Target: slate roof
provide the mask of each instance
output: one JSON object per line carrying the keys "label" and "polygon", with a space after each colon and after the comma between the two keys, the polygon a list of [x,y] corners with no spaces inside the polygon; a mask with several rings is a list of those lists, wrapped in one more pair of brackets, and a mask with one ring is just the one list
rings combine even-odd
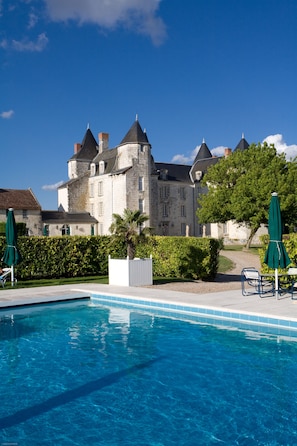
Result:
{"label": "slate roof", "polygon": [[82,160],[86,161],[84,160],[90,161],[97,155],[98,151],[97,147],[98,145],[90,129],[88,128],[84,136],[83,141],[82,141],[80,150],[71,157],[70,159]]}
{"label": "slate roof", "polygon": [[115,165],[117,153],[117,148],[113,148],[115,149],[109,149],[105,150],[100,153],[98,153],[92,162],[98,164],[99,164],[100,161],[104,161],[105,164],[104,173],[111,173],[113,170]]}
{"label": "slate roof", "polygon": [[136,143],[149,144],[149,142],[146,134],[142,129],[137,119],[136,120],[135,122],[134,122],[129,130],[121,142],[120,145],[131,143]]}
{"label": "slate roof", "polygon": [[16,210],[41,210],[41,206],[36,198],[33,193],[31,189],[24,190],[12,189],[8,189],[0,188],[0,209],[5,209],[12,208]]}
{"label": "slate roof", "polygon": [[195,162],[202,159],[212,158],[212,155],[207,145],[204,140],[203,141],[200,147],[193,163],[193,164],[197,163]]}
{"label": "slate roof", "polygon": [[166,170],[168,171],[167,180],[168,181],[176,181],[180,182],[191,183],[190,175],[189,175],[191,167],[192,166],[186,165],[177,164],[165,163],[161,163],[155,162],[155,166],[157,170],[157,171]]}
{"label": "slate roof", "polygon": [[236,150],[245,150],[249,148],[249,144],[244,137],[244,135],[242,135],[242,137],[238,144],[237,145],[235,149]]}
{"label": "slate roof", "polygon": [[193,179],[194,182],[198,180],[195,179],[195,173],[199,171],[200,171],[204,174],[208,169],[210,167],[218,162],[221,158],[222,157],[211,157],[213,158],[208,158],[199,160],[194,164],[193,165],[191,169],[190,174]]}
{"label": "slate roof", "polygon": [[72,178],[66,181],[60,185],[57,189],[62,189],[70,184],[80,181],[83,177],[88,176],[90,176],[90,172],[88,171],[74,178]]}
{"label": "slate roof", "polygon": [[74,212],[54,211],[41,211],[42,221],[44,223],[59,224],[82,223],[97,223],[97,220],[88,213],[86,212]]}

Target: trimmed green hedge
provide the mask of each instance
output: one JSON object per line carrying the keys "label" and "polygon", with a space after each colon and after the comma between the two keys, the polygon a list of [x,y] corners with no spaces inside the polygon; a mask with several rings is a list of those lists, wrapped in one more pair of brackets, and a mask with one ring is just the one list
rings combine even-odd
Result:
{"label": "trimmed green hedge", "polygon": [[[21,222],[17,222],[16,224],[17,232],[19,236],[26,235],[26,224]],[[5,236],[6,228],[6,222],[0,222],[0,236]]]}
{"label": "trimmed green hedge", "polygon": [[174,237],[155,236],[149,237],[146,244],[137,246],[136,256],[141,257],[148,257],[152,253],[153,261],[153,276],[187,278],[191,279],[214,280],[218,267],[218,257],[221,246],[221,242],[215,239],[190,237]]}
{"label": "trimmed green hedge", "polygon": [[[122,244],[114,244],[114,238],[107,236],[72,236],[50,237],[37,237],[18,237],[18,245],[23,261],[16,267],[18,280],[37,278],[52,278],[108,274],[108,254],[115,258],[126,257],[126,247]],[[147,243],[137,246],[136,257],[153,257],[153,276],[210,280],[214,279],[218,268],[218,258],[221,247],[220,241],[214,239],[189,237],[170,237],[152,236],[147,238]],[[4,237],[0,237],[0,253],[4,252],[6,242]]]}

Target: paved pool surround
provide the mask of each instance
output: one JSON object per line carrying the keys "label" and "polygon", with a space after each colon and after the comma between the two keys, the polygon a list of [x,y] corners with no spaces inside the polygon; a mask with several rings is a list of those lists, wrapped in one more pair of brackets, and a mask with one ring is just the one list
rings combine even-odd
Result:
{"label": "paved pool surround", "polygon": [[144,308],[158,309],[163,311],[178,312],[220,320],[225,319],[247,323],[252,326],[257,324],[273,326],[277,328],[295,331],[297,337],[297,300],[292,300],[290,294],[281,296],[278,300],[272,296],[261,298],[257,295],[251,296],[242,296],[241,290],[235,290],[213,293],[202,294],[186,293],[148,287],[126,287],[95,284],[84,284],[82,285],[65,285],[49,287],[30,288],[0,289],[0,310],[18,306],[67,301],[88,298],[92,298],[115,304],[126,304]]}

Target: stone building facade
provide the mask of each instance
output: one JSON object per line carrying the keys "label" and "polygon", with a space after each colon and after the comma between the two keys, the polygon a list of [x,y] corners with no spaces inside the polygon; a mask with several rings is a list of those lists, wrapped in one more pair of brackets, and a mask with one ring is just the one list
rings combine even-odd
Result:
{"label": "stone building facade", "polygon": [[[87,212],[98,222],[94,226],[95,234],[102,235],[109,234],[113,213],[122,214],[125,207],[134,210],[138,209],[150,217],[146,225],[153,228],[156,235],[184,236],[211,236],[228,238],[227,227],[233,237],[242,241],[249,235],[247,229],[240,228],[240,234],[236,232],[238,226],[231,222],[227,225],[199,224],[196,214],[198,196],[206,191],[201,187],[201,181],[208,168],[219,161],[221,157],[213,157],[204,140],[192,165],[185,165],[155,162],[152,153],[152,148],[147,136],[136,119],[118,146],[109,149],[109,135],[105,133],[99,133],[97,142],[90,129],[88,128],[81,143],[74,144],[74,153],[68,162],[68,174],[69,180],[60,186],[58,190],[58,205],[59,211],[68,212]],[[243,135],[235,150],[244,150],[249,146]],[[231,149],[226,149],[225,156],[231,154]]]}
{"label": "stone building facade", "polygon": [[26,226],[26,231],[28,235],[42,235],[42,230],[41,207],[36,197],[31,189],[10,189],[0,188],[0,221],[6,223],[7,217],[7,209],[12,208],[14,209],[14,214],[16,223],[24,223]]}

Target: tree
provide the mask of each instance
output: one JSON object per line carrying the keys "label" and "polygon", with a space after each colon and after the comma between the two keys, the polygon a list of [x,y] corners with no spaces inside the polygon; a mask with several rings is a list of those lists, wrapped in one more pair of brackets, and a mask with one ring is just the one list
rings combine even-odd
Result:
{"label": "tree", "polygon": [[233,220],[240,225],[245,224],[250,230],[247,245],[249,247],[254,236],[261,224],[266,224],[268,220],[268,212],[272,192],[277,192],[279,196],[284,224],[288,226],[297,223],[297,205],[296,201],[297,185],[297,167],[296,160],[287,162],[283,153],[278,154],[274,146],[266,143],[258,145],[253,144],[247,149],[243,151],[237,150],[227,157],[222,159],[208,170],[202,181],[202,186],[208,187],[208,192],[202,195],[198,201],[199,207],[197,211],[198,220],[202,223],[224,223],[229,220]]}
{"label": "tree", "polygon": [[131,261],[134,257],[137,244],[141,242],[150,231],[150,228],[143,227],[144,223],[150,218],[144,214],[142,214],[140,210],[133,211],[129,209],[125,209],[122,216],[118,214],[113,214],[113,222],[109,229],[111,233],[122,240],[124,240],[127,246],[127,255]]}

